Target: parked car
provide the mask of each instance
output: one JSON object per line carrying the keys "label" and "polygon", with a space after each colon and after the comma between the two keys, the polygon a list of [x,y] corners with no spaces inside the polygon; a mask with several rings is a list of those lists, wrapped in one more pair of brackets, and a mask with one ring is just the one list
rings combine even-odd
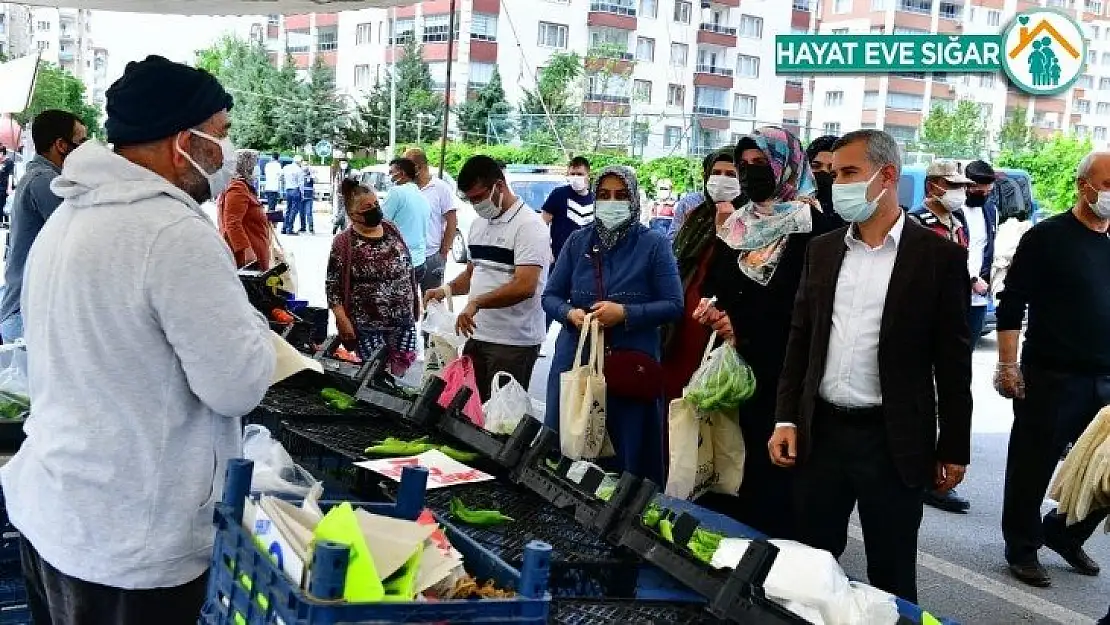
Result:
{"label": "parked car", "polygon": [[[452,259],[457,263],[467,262],[469,256],[466,238],[469,234],[470,227],[476,217],[476,213],[470,204],[460,199],[458,195],[456,181],[450,174],[445,172],[443,178],[450,186],[454,203],[457,220],[457,229],[451,252]],[[359,170],[359,178],[360,184],[374,190],[379,197],[379,201],[384,202],[393,184],[389,175],[389,168],[387,164],[375,164]],[[439,176],[439,171],[438,167],[430,167],[431,176]]]}
{"label": "parked car", "polygon": [[567,184],[565,173],[559,173],[557,168],[549,166],[525,165],[508,165],[505,169],[507,181],[514,194],[523,199],[525,203],[535,211],[540,212],[549,195],[555,188]]}
{"label": "parked car", "polygon": [[[925,192],[925,167],[919,166],[907,166],[902,168],[902,172],[899,184],[899,203],[905,210],[911,210],[921,205],[924,200]],[[999,168],[995,171],[1004,173],[1007,177],[1015,181],[1022,188],[1024,196],[1030,198],[1032,205],[1030,213],[1035,222],[1041,209],[1038,202],[1032,198],[1031,185],[1031,179],[1029,173],[1023,170]]]}

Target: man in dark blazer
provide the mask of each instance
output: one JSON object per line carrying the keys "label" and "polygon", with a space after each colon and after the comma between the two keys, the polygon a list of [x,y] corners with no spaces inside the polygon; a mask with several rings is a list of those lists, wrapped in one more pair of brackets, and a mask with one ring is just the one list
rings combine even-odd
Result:
{"label": "man in dark blazer", "polygon": [[847,134],[834,145],[833,209],[851,225],[811,240],[798,294],[777,402],[777,427],[768,447],[774,463],[797,468],[798,527],[801,541],[839,557],[845,548],[850,515],[858,502],[871,584],[910,601],[916,601],[916,551],[925,490],[949,490],[961,481],[970,456],[971,396],[971,353],[967,318],[970,283],[964,249],[907,220],[897,201],[901,162],[897,143],[883,131],[863,130]]}

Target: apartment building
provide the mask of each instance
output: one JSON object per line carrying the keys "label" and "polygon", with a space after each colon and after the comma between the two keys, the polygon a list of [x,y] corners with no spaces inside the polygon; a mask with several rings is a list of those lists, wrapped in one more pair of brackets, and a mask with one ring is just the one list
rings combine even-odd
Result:
{"label": "apartment building", "polygon": [[[488,83],[496,66],[500,73],[508,102],[515,105],[535,83],[538,72],[556,52],[572,52],[595,59],[584,68],[587,75],[581,95],[583,109],[589,114],[634,121],[643,129],[633,150],[646,156],[689,153],[700,154],[729,143],[759,124],[782,124],[785,80],[774,75],[774,34],[789,30],[793,14],[778,0],[457,0],[454,32],[450,34],[450,0],[431,0],[404,7],[347,11],[335,15],[273,16],[252,28],[252,36],[266,44],[277,64],[283,63],[287,48],[300,69],[309,67],[318,55],[336,70],[337,89],[354,100],[361,100],[412,37],[422,45],[436,87],[459,103]],[[606,79],[589,79],[601,64],[609,68]],[[452,57],[452,84],[447,88],[447,55]]]}
{"label": "apartment building", "polygon": [[0,3],[0,54],[12,58],[23,56],[31,51],[31,12],[26,6],[15,4]]}

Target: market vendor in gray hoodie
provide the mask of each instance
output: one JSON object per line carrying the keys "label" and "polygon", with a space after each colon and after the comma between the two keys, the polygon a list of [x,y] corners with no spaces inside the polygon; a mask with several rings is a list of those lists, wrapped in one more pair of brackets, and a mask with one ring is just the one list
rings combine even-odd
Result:
{"label": "market vendor in gray hoodie", "polygon": [[195,624],[203,599],[213,539],[213,504],[219,498],[227,460],[240,454],[240,417],[256,407],[267,389],[276,364],[267,322],[249,305],[228,249],[199,204],[221,193],[233,170],[235,152],[227,136],[232,99],[209,73],[152,56],[129,66],[107,93],[107,137],[115,150],[91,141],[71,153],[51,188],[63,201],[43,227],[29,254],[22,297],[32,410],[22,448],[0,472],[9,517],[22,534],[22,556],[34,622],[55,625],[118,624]]}

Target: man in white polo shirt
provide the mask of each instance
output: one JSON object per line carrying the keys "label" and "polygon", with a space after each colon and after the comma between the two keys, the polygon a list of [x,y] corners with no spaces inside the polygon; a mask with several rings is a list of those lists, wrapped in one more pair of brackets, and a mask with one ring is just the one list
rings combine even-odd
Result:
{"label": "man in white polo shirt", "polygon": [[443,288],[431,289],[425,293],[425,301],[443,299],[449,295],[469,295],[468,305],[459,315],[457,325],[459,333],[469,337],[463,352],[473,359],[478,388],[483,402],[489,399],[491,380],[497,372],[508,372],[527,389],[547,331],[540,301],[551,256],[547,227],[535,210],[513,194],[498,163],[487,156],[474,156],[464,164],[458,176],[459,194],[472,204],[479,217],[472,225],[469,238],[470,261],[465,271]]}

